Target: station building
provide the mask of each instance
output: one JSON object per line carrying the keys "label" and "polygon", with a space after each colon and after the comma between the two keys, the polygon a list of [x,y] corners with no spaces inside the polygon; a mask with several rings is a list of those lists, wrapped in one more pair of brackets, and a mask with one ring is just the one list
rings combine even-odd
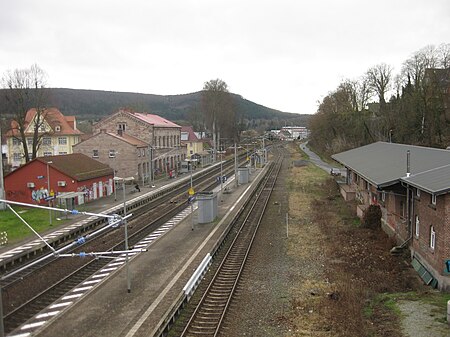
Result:
{"label": "station building", "polygon": [[333,155],[332,158],[347,168],[345,183],[340,184],[340,192],[346,201],[356,200],[356,212],[359,217],[363,217],[366,209],[371,205],[379,205],[382,212],[381,220],[384,231],[396,239],[399,248],[409,248],[413,265],[425,283],[446,291],[450,290],[450,151],[441,149],[401,144],[381,142],[371,144]]}

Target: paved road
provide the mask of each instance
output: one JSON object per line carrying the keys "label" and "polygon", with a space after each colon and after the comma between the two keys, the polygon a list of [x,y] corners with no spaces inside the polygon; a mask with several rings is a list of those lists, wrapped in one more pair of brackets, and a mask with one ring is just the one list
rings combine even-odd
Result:
{"label": "paved road", "polygon": [[301,143],[300,146],[301,150],[305,152],[309,157],[311,162],[315,165],[329,173],[332,168],[337,168],[340,172],[341,177],[346,175],[346,169],[344,168],[339,167],[339,165],[337,165],[333,166],[329,164],[322,161],[319,156],[310,150],[307,146],[307,142],[303,143]]}

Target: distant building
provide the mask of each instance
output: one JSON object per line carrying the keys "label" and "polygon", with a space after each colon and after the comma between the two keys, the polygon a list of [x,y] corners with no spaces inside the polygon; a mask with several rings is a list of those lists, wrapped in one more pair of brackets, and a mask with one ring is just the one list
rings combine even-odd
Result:
{"label": "distant building", "polygon": [[[79,142],[82,132],[77,129],[75,116],[65,116],[56,108],[48,108],[43,111],[42,116],[44,120],[39,130],[39,140],[37,157],[72,154],[72,146]],[[6,133],[7,143],[7,156],[8,164],[14,168],[18,167],[26,162],[21,138],[19,132],[17,122],[12,120],[10,130]],[[36,109],[30,109],[27,113],[25,119],[25,133],[29,155],[31,155],[35,121],[36,117]]]}
{"label": "distant building", "polygon": [[286,138],[293,139],[304,139],[308,137],[309,136],[309,132],[307,128],[306,127],[298,126],[286,126],[281,128],[281,132]]}
{"label": "distant building", "polygon": [[204,149],[204,141],[198,138],[196,134],[191,126],[183,126],[181,129],[181,144],[187,145],[186,146],[186,152],[187,158],[191,159],[191,158],[194,154],[198,154],[199,155],[203,153]]}
{"label": "distant building", "polygon": [[110,167],[82,154],[70,154],[66,155],[40,157],[33,160],[15,170],[4,177],[5,189],[5,196],[7,200],[20,202],[42,204],[46,205],[49,201],[56,205],[58,200],[65,202],[70,199],[70,205],[82,204],[89,201],[109,195],[113,193],[113,171]]}

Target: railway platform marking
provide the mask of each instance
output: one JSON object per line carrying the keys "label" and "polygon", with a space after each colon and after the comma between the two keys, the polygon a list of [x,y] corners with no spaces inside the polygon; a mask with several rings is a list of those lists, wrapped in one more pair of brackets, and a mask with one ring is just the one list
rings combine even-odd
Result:
{"label": "railway platform marking", "polygon": [[41,321],[39,322],[31,323],[23,326],[22,325],[21,330],[26,330],[31,328],[35,328],[43,325],[48,321]]}
{"label": "railway platform marking", "polygon": [[[86,286],[84,287],[75,288],[70,292],[79,292],[92,289],[94,287],[92,286]],[[110,273],[106,274],[106,275],[110,275],[108,274]]]}
{"label": "railway platform marking", "polygon": [[45,313],[41,314],[38,314],[36,317],[37,319],[51,317],[56,315],[61,311],[52,311],[50,312]]}
{"label": "railway platform marking", "polygon": [[68,302],[63,302],[52,305],[48,308],[52,309],[62,307],[64,307],[72,304],[74,302],[70,301]]}
{"label": "railway platform marking", "polygon": [[61,299],[64,300],[75,299],[80,297],[84,294],[81,293],[79,293],[77,294],[65,296]]}

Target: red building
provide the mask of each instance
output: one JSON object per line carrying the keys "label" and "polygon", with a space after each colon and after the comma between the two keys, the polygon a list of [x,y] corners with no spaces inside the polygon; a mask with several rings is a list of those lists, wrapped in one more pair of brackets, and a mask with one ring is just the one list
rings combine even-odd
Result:
{"label": "red building", "polygon": [[5,193],[5,198],[8,200],[28,203],[47,204],[48,200],[52,200],[56,198],[62,201],[71,200],[70,205],[82,204],[89,201],[109,195],[113,193],[113,170],[108,166],[82,154],[77,153],[65,155],[39,157],[18,168],[4,177]]}

